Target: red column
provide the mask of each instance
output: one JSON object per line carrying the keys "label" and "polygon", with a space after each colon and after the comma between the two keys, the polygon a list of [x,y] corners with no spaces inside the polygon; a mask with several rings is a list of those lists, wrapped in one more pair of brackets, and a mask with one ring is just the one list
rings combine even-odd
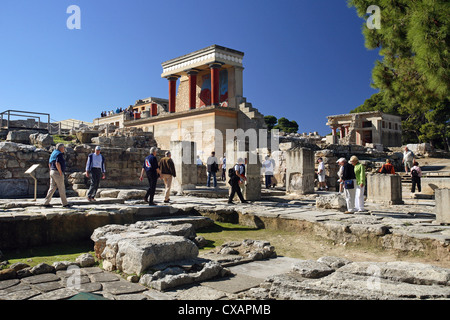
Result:
{"label": "red column", "polygon": [[219,86],[219,71],[221,66],[222,65],[218,63],[214,63],[210,65],[211,71],[211,104],[214,105],[219,105],[220,100],[219,95],[220,95]]}
{"label": "red column", "polygon": [[197,88],[197,77],[198,71],[196,70],[189,70],[187,73],[189,77],[189,109],[191,109],[191,110],[196,108]]}
{"label": "red column", "polygon": [[337,132],[336,133],[337,128],[336,127],[332,127],[332,136],[336,136]]}
{"label": "red column", "polygon": [[152,103],[151,106],[151,115],[152,117],[157,116],[157,105],[156,103]]}
{"label": "red column", "polygon": [[343,126],[340,127],[341,138],[344,138],[345,136],[345,130]]}
{"label": "red column", "polygon": [[174,113],[176,110],[176,85],[178,77],[172,76],[167,78],[169,82],[169,113]]}

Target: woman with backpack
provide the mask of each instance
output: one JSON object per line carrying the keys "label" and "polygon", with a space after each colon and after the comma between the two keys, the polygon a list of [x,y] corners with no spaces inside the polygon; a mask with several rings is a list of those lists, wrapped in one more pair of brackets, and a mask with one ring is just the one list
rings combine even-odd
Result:
{"label": "woman with backpack", "polygon": [[418,162],[414,161],[413,166],[411,169],[412,187],[411,192],[414,193],[415,193],[416,184],[419,192],[421,192],[421,183],[422,171],[420,167],[419,166]]}

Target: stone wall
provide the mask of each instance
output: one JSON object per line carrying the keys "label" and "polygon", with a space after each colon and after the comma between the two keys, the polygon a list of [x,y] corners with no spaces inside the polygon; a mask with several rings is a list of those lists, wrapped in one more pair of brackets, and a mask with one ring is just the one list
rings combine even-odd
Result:
{"label": "stone wall", "polygon": [[[34,194],[34,181],[25,171],[34,164],[40,165],[34,173],[37,179],[37,192],[38,196],[44,197],[49,187],[49,173],[48,160],[52,151],[36,148],[35,146],[19,144],[8,142],[2,142],[0,145],[0,193],[2,198],[26,197]],[[102,147],[102,154],[104,155],[106,163],[106,179],[101,181],[101,187],[147,187],[148,183],[146,178],[140,183],[139,177],[144,159],[149,153],[148,148],[114,148]],[[66,173],[66,190],[72,189],[79,190],[88,188],[88,179],[84,177],[85,168],[88,155],[94,151],[94,146],[84,145],[78,145],[73,148],[68,146],[66,148],[65,157],[67,166]],[[164,151],[160,151],[158,158],[163,157]]]}
{"label": "stone wall", "polygon": [[286,152],[286,192],[289,193],[305,194],[314,192],[314,151],[306,148],[294,148]]}
{"label": "stone wall", "polygon": [[436,222],[440,224],[450,224],[450,210],[448,209],[450,206],[450,189],[438,189],[435,194],[436,204]]}

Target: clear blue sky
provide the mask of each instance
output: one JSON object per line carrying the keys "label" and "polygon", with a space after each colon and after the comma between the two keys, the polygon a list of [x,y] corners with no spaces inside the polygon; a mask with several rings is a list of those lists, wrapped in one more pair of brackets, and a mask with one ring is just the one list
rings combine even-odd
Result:
{"label": "clear blue sky", "polygon": [[[161,62],[215,44],[244,52],[244,97],[265,115],[272,115],[298,121],[301,132],[317,131],[324,135],[331,131],[325,124],[327,115],[347,113],[361,104],[376,91],[370,87],[371,71],[378,56],[378,52],[366,50],[361,30],[364,21],[356,16],[355,8],[348,8],[345,0],[283,0],[277,1],[255,0],[131,0],[127,1],[103,0],[1,0],[0,9],[0,111],[12,109],[51,113],[51,119],[60,120],[72,118],[90,122],[104,110],[129,106],[139,99],[150,97],[168,98],[168,81],[161,78]],[[65,12],[70,5],[78,5],[81,10],[81,30],[69,30],[65,24],[70,15]]]}

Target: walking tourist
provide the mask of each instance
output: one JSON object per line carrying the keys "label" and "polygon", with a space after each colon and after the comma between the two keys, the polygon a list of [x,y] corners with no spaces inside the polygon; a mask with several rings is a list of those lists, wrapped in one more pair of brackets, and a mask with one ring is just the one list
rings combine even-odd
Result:
{"label": "walking tourist", "polygon": [[415,160],[415,156],[413,152],[407,147],[405,147],[405,150],[403,154],[403,158],[402,162],[404,165],[406,174],[410,174],[409,173],[413,165],[413,163]]}
{"label": "walking tourist", "polygon": [[167,151],[164,157],[160,160],[159,165],[161,172],[161,177],[164,182],[165,186],[164,200],[165,204],[170,202],[170,193],[172,181],[172,179],[176,177],[176,172],[174,163],[172,159],[171,158],[171,152]]}
{"label": "walking tourist", "polygon": [[356,156],[352,156],[349,161],[354,167],[354,171],[356,179],[355,203],[355,210],[359,212],[363,212],[365,211],[364,206],[364,193],[366,182],[366,177],[365,166],[359,162],[359,160]]}
{"label": "walking tourist", "polygon": [[418,162],[414,161],[413,166],[411,169],[412,185],[411,192],[414,193],[415,193],[415,189],[417,185],[417,187],[419,194],[421,191],[421,183],[422,171],[420,167],[419,166]]}
{"label": "walking tourist", "polygon": [[230,176],[229,182],[231,189],[230,195],[228,201],[229,204],[233,204],[233,199],[235,196],[237,194],[242,204],[243,203],[247,203],[247,202],[244,198],[240,188],[240,182],[241,178],[237,175],[235,169],[231,168],[229,170],[229,178]]}
{"label": "walking tourist", "polygon": [[139,178],[142,182],[144,173],[145,172],[147,176],[149,184],[149,187],[145,196],[144,200],[150,204],[148,205],[154,206],[156,205],[154,201],[154,197],[156,189],[157,179],[161,172],[160,171],[158,163],[156,156],[157,152],[157,148],[153,146],[150,150],[150,155],[146,157],[142,168],[140,178]]}
{"label": "walking tourist", "polygon": [[94,153],[91,153],[88,157],[86,166],[86,170],[85,174],[87,178],[90,178],[90,187],[88,191],[88,197],[87,195],[89,201],[96,201],[95,198],[101,179],[105,179],[105,160],[101,152],[101,147],[97,146]]}
{"label": "walking tourist", "polygon": [[50,178],[50,187],[45,198],[44,203],[44,207],[53,207],[50,203],[54,192],[58,189],[61,201],[64,207],[71,207],[72,205],[68,203],[66,195],[64,179],[64,172],[66,168],[66,163],[64,157],[65,148],[64,144],[60,143],[61,144],[57,144],[56,149],[52,153],[49,160]]}
{"label": "walking tourist", "polygon": [[210,181],[212,176],[213,178],[213,184],[214,188],[217,188],[217,179],[216,174],[218,170],[218,161],[216,157],[215,156],[215,152],[213,151],[210,156],[207,160],[207,187],[210,187]]}
{"label": "walking tourist", "polygon": [[342,179],[344,182],[344,192],[346,200],[347,205],[347,209],[346,214],[350,214],[355,212],[355,194],[356,190],[355,188],[357,181],[356,183],[356,178],[353,165],[349,163],[345,160],[342,165],[343,165],[343,168]]}

